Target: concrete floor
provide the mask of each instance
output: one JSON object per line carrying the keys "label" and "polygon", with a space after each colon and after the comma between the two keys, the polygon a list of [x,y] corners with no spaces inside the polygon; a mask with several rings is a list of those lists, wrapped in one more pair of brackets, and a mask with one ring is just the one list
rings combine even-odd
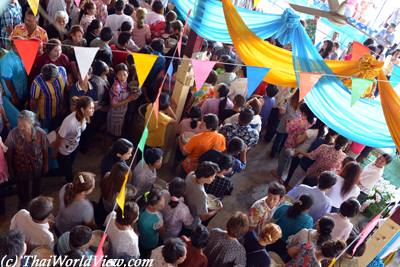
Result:
{"label": "concrete floor", "polygon": [[[232,195],[224,198],[223,203],[224,207],[210,223],[209,227],[219,227],[224,228],[228,218],[236,211],[242,211],[246,212],[253,202],[266,195],[266,185],[273,179],[269,172],[276,165],[276,160],[272,160],[267,157],[267,153],[271,147],[261,141],[258,145],[248,153],[248,165],[244,172],[237,174],[232,178],[234,183],[234,189]],[[99,145],[94,146],[87,154],[78,154],[74,167],[75,171],[89,171],[99,174],[100,163],[102,155],[106,153],[107,147],[100,142],[95,143]],[[43,194],[53,197],[55,201],[56,211],[58,207],[58,190],[66,183],[63,177],[45,177],[43,181],[43,186],[42,190]],[[17,211],[18,200],[15,195],[6,199],[6,214],[0,217],[0,234],[6,233],[9,228],[11,218]],[[167,181],[174,177],[170,169],[163,168],[159,172],[159,177]],[[90,196],[90,199],[96,201],[99,199],[99,188],[98,183],[100,178],[97,174],[96,188]]]}

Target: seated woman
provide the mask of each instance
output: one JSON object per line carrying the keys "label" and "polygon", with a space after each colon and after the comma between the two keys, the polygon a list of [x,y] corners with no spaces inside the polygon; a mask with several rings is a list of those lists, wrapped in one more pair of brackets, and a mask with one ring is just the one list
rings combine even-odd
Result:
{"label": "seated woman", "polygon": [[277,242],[272,245],[267,245],[267,251],[273,251],[280,255],[282,259],[286,262],[290,259],[287,253],[286,248],[286,242],[289,236],[293,235],[297,233],[303,229],[313,229],[313,221],[312,217],[308,214],[308,210],[312,207],[313,203],[313,199],[308,195],[302,195],[293,205],[285,204],[281,205],[275,212],[273,216],[273,221],[281,228],[282,232],[282,236]]}

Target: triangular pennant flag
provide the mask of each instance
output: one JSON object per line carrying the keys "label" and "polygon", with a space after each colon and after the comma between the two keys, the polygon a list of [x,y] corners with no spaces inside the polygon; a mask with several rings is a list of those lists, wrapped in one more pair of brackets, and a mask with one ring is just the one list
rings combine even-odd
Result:
{"label": "triangular pennant flag", "polygon": [[351,106],[353,106],[364,93],[372,84],[373,82],[373,80],[357,78],[352,78],[351,100]]}
{"label": "triangular pennant flag", "polygon": [[352,50],[351,54],[352,54],[351,60],[353,61],[357,61],[364,56],[364,55],[369,53],[369,48],[358,42],[354,41],[353,40],[352,46]]}
{"label": "triangular pennant flag", "polygon": [[363,243],[368,236],[373,230],[377,225],[379,222],[380,217],[382,212],[377,215],[370,221],[368,223],[361,232],[360,235],[360,237],[358,241],[354,247],[352,252],[354,256],[354,254],[359,246]]}
{"label": "triangular pennant flag", "polygon": [[396,65],[394,65],[393,68],[392,73],[390,77],[390,82],[393,88],[397,87],[397,86],[400,82],[400,66]]}
{"label": "triangular pennant flag", "polygon": [[203,85],[211,71],[216,63],[217,62],[211,61],[205,61],[201,60],[191,59],[192,66],[193,66],[195,82],[196,84],[196,89],[199,90]]}
{"label": "triangular pennant flag", "polygon": [[169,93],[171,93],[171,86],[173,71],[173,67],[172,60],[167,70],[167,73],[169,77],[169,85],[168,90],[169,88]]}
{"label": "triangular pennant flag", "polygon": [[33,39],[29,40],[22,40],[14,39],[13,42],[24,65],[26,71],[28,75],[29,75],[36,57],[38,50],[40,46],[40,41],[38,40]]}
{"label": "triangular pennant flag", "polygon": [[73,46],[75,54],[75,58],[76,58],[80,73],[82,79],[84,79],[88,72],[99,48],[97,47],[83,47]]}
{"label": "triangular pennant flag", "polygon": [[299,91],[300,89],[299,99],[300,101],[304,99],[304,98],[310,91],[315,85],[319,80],[322,75],[319,73],[314,73],[302,72],[301,71],[300,76]]}
{"label": "triangular pennant flag", "polygon": [[75,3],[78,8],[80,5],[81,0],[74,0]]}
{"label": "triangular pennant flag", "polygon": [[150,54],[132,53],[134,60],[136,71],[139,83],[139,87],[142,87],[149,73],[152,68],[158,57],[158,56]]}
{"label": "triangular pennant flag", "polygon": [[258,4],[260,1],[261,0],[254,0],[254,4],[253,8],[256,8]]}
{"label": "triangular pennant flag", "polygon": [[129,176],[129,171],[128,171],[125,176],[125,178],[119,193],[117,197],[116,198],[116,202],[120,208],[122,212],[122,217],[124,217],[124,210],[125,202],[126,186]]}
{"label": "triangular pennant flag", "polygon": [[37,16],[39,4],[39,0],[28,0],[28,5],[29,3],[30,8],[34,14],[36,16]]}
{"label": "triangular pennant flag", "polygon": [[93,259],[91,267],[101,267],[103,262],[104,255],[103,248],[107,236],[106,232],[104,232],[102,237],[98,245],[98,246],[94,259]]}
{"label": "triangular pennant flag", "polygon": [[246,68],[247,72],[248,88],[247,96],[250,97],[256,89],[267,74],[270,69],[268,68],[257,67],[251,66],[247,66]]}
{"label": "triangular pennant flag", "polygon": [[141,137],[138,145],[138,149],[143,153],[144,153],[144,149],[148,135],[148,130],[147,125],[144,129],[144,130]]}
{"label": "triangular pennant flag", "polygon": [[182,56],[181,55],[181,51],[182,41],[183,36],[185,33],[187,29],[187,25],[188,19],[190,15],[192,10],[190,8],[189,10],[186,17],[184,26],[183,30],[180,35],[177,45],[178,57]]}

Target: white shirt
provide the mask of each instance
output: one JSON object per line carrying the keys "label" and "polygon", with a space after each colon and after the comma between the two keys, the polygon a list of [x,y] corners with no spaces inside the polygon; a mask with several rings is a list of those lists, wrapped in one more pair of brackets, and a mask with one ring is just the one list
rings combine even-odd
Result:
{"label": "white shirt", "polygon": [[121,230],[116,226],[115,222],[116,216],[116,211],[112,211],[106,218],[106,222],[111,219],[107,233],[112,245],[113,257],[119,257],[125,254],[137,258],[140,256],[138,244],[138,236],[133,229],[125,230]]}
{"label": "white shirt", "polygon": [[342,197],[341,190],[342,188],[344,183],[344,179],[342,177],[338,176],[337,175],[337,180],[334,186],[327,192],[327,196],[330,198],[332,202],[332,206],[336,208],[340,208],[340,205],[345,201],[350,198],[357,198],[360,193],[360,187],[356,185],[351,189],[352,190],[343,196]]}
{"label": "white shirt", "polygon": [[[262,120],[260,115],[254,115],[252,120],[249,125],[252,127],[250,128],[256,129],[259,133],[261,130],[262,124]],[[231,124],[238,123],[238,120],[240,113],[237,113],[226,119],[225,118],[224,124]]]}
{"label": "white shirt", "polygon": [[332,213],[325,215],[330,218],[334,221],[335,225],[331,233],[332,238],[335,240],[339,240],[346,241],[350,235],[353,227],[353,225],[347,217],[344,217],[338,213]]}
{"label": "white shirt", "polygon": [[384,169],[385,168],[380,168],[376,167],[375,163],[371,163],[364,168],[361,174],[360,181],[361,186],[361,191],[365,193],[369,194],[372,189],[378,182],[382,177]]}
{"label": "white shirt", "polygon": [[10,230],[17,230],[23,233],[25,237],[25,241],[32,247],[43,246],[47,246],[52,250],[54,246],[54,234],[50,231],[50,227],[48,223],[41,224],[34,222],[28,211],[24,209],[20,209],[14,216],[11,221]]}
{"label": "white shirt", "polygon": [[124,14],[119,15],[117,14],[111,14],[113,15],[108,15],[106,19],[106,23],[105,23],[104,27],[110,27],[114,33],[117,32],[123,22],[128,21],[132,25],[132,29],[134,27],[134,23],[132,17],[129,16]]}
{"label": "white shirt", "polygon": [[83,122],[79,122],[76,118],[76,112],[73,112],[65,118],[58,132],[58,133],[62,138],[61,145],[60,143],[59,151],[61,154],[66,156],[70,154],[78,147],[80,139],[82,133],[86,128],[86,121],[84,118]]}
{"label": "white shirt", "polygon": [[156,13],[153,11],[149,12],[146,16],[146,24],[151,25],[159,21],[165,22],[165,17],[161,14]]}

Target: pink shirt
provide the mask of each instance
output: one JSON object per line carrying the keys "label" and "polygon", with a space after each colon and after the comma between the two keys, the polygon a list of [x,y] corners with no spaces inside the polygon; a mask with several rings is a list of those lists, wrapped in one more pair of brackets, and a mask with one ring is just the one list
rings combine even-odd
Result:
{"label": "pink shirt", "polygon": [[151,39],[151,33],[149,25],[145,24],[143,28],[141,28],[135,27],[132,32],[132,38],[136,45],[140,47],[140,48],[144,47],[147,43],[147,41]]}

